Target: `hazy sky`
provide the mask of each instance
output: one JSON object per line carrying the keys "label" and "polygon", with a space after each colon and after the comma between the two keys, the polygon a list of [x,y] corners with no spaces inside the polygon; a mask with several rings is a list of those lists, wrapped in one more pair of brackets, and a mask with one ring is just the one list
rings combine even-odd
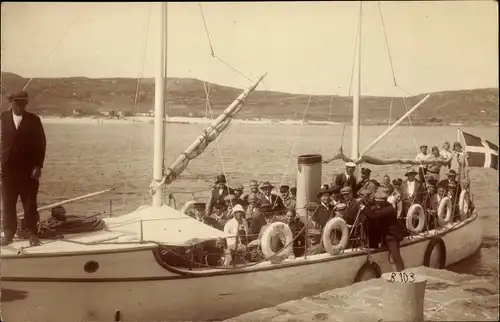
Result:
{"label": "hazy sky", "polygon": [[[249,3],[201,3],[216,54],[248,76],[254,77],[264,72],[270,72],[260,89],[302,93],[347,95],[349,86],[358,18],[359,2],[273,2]],[[151,16],[148,23],[149,3],[2,3],[2,69],[28,77],[57,77],[76,76],[99,77],[139,77],[141,69],[142,45],[145,38],[145,26],[149,23],[148,43],[144,71],[145,78],[155,74],[159,17],[159,4],[152,4]],[[413,94],[443,90],[488,87],[498,87],[498,54],[497,1],[465,1],[399,2],[381,2],[397,82]],[[203,23],[197,3],[169,3],[168,8],[168,77],[191,77],[226,85],[241,87],[250,83],[246,79],[211,57]],[[362,59],[362,94],[404,96],[402,90],[393,87],[391,71],[377,2],[365,2],[363,6]]]}

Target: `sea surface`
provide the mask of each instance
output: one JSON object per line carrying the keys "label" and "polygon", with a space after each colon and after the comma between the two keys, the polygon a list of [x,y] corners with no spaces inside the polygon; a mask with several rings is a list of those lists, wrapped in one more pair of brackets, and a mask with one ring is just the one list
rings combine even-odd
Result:
{"label": "sea surface", "polygon": [[[48,143],[46,161],[40,187],[39,202],[40,206],[117,186],[117,190],[112,193],[66,205],[68,213],[88,215],[103,211],[117,215],[151,202],[149,190],[152,174],[153,140],[153,125],[145,123],[61,124],[46,123],[45,128]],[[167,193],[173,193],[179,210],[186,201],[195,198],[200,201],[207,201],[213,180],[219,173],[225,173],[230,185],[242,183],[247,191],[249,179],[269,180],[276,186],[283,184],[295,185],[297,166],[297,156],[301,154],[320,153],[326,159],[332,157],[344,143],[344,152],[350,156],[351,127],[347,127],[342,141],[343,125],[277,125],[233,124],[221,137],[220,142],[214,141],[202,155],[192,161],[178,180],[167,187]],[[448,268],[454,272],[470,274],[490,279],[498,277],[499,268],[498,245],[499,210],[498,205],[498,172],[492,169],[474,168],[471,172],[473,197],[483,224],[483,241],[481,249],[471,257]],[[367,154],[382,158],[396,157],[413,158],[422,144],[441,147],[444,141],[452,143],[457,139],[457,129],[453,127],[413,127],[403,126],[395,129]],[[167,124],[165,165],[169,166],[198,136],[207,124]],[[383,175],[388,174],[392,178],[404,178],[405,167],[397,165],[387,166],[369,166],[372,170],[372,177],[380,181]],[[388,127],[382,126],[362,126],[360,136],[361,151]],[[467,132],[484,137],[498,145],[498,127],[478,127],[462,129]],[[323,167],[323,183],[330,183],[333,174],[343,172],[343,162],[335,161]]]}

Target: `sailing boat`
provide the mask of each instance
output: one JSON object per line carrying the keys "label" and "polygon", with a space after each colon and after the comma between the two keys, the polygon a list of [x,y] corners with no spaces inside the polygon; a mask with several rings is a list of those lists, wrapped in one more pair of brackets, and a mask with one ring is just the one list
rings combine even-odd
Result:
{"label": "sailing boat", "polygon": [[[159,58],[160,64],[155,80],[155,119],[153,206],[141,206],[134,212],[115,218],[106,218],[107,229],[97,232],[69,235],[60,240],[44,241],[41,247],[29,247],[26,241],[18,240],[2,249],[2,316],[7,321],[110,321],[207,320],[222,319],[334,288],[345,286],[370,277],[379,277],[382,272],[394,271],[393,265],[387,261],[388,249],[347,249],[337,254],[323,254],[285,259],[279,262],[268,260],[245,266],[194,269],[174,267],[164,260],[161,252],[171,246],[190,246],[205,241],[229,236],[163,204],[161,190],[187,166],[188,158],[196,155],[227,126],[245,99],[261,81],[261,77],[241,94],[183,154],[176,160],[164,175],[162,168],[164,123],[163,119],[165,15],[167,5],[162,2]],[[469,256],[477,250],[481,241],[481,228],[477,213],[471,213],[460,221],[404,240],[401,245],[401,252],[407,267],[426,265],[439,268],[455,263]],[[306,204],[315,197],[320,187],[322,155],[303,155],[298,157],[297,188],[297,212],[303,212]],[[358,50],[357,74],[358,78],[354,95],[353,138],[353,160],[359,160],[359,144],[360,50]]]}

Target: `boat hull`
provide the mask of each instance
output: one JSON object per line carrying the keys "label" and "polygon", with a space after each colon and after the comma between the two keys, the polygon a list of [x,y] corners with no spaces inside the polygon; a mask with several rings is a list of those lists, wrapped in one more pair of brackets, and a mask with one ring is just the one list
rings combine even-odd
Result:
{"label": "boat hull", "polygon": [[[359,269],[367,261],[367,253],[353,253],[334,256],[324,254],[272,264],[268,263],[234,271],[227,270],[195,271],[179,274],[170,269],[163,268],[155,259],[150,249],[116,254],[50,257],[16,258],[5,259],[2,264],[2,315],[5,321],[109,321],[115,319],[117,310],[121,321],[186,320],[205,320],[222,319],[336,288],[352,284]],[[479,248],[481,241],[481,227],[477,215],[437,235],[446,244],[446,265],[451,265],[471,255]],[[425,251],[430,241],[430,235],[403,242],[401,252],[407,267],[415,267],[423,265]],[[388,261],[388,251],[378,250],[369,254],[370,259],[378,264],[384,273],[396,270]],[[92,274],[86,273],[81,266],[91,260],[101,263],[99,270]],[[15,273],[22,269],[23,275]],[[41,276],[38,278],[30,278],[26,276]],[[68,276],[68,272],[73,272],[72,277]]]}

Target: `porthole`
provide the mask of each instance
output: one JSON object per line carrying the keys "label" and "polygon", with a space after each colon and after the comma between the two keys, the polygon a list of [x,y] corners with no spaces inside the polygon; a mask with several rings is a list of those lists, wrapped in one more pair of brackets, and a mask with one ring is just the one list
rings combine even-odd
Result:
{"label": "porthole", "polygon": [[99,266],[98,262],[94,261],[90,261],[86,263],[85,263],[84,267],[84,271],[88,273],[92,273],[96,272],[99,268]]}

